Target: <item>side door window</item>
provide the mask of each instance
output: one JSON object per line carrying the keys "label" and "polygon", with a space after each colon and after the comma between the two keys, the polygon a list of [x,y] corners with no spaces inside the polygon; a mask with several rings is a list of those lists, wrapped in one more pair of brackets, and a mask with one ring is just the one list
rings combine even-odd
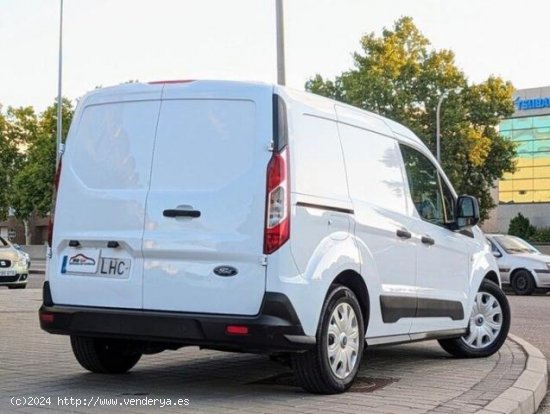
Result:
{"label": "side door window", "polygon": [[424,220],[437,225],[444,225],[449,222],[450,215],[454,216],[454,211],[451,207],[453,204],[453,198],[452,193],[448,187],[445,192],[442,190],[441,181],[438,171],[434,164],[424,155],[420,152],[406,145],[400,144],[400,146],[407,175],[408,182],[413,203],[420,217]]}

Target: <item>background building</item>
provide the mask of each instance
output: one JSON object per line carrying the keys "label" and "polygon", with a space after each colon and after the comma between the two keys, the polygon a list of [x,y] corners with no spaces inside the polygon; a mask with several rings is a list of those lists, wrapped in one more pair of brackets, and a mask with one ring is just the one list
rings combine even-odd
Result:
{"label": "background building", "polygon": [[550,227],[550,87],[546,87],[518,90],[514,93],[515,112],[511,118],[503,120],[500,125],[500,133],[517,143],[516,172],[505,175],[496,188],[493,195],[498,204],[497,208],[491,213],[491,217],[484,225],[484,230],[492,232],[507,232],[510,220],[520,212],[529,219],[535,227]]}
{"label": "background building", "polygon": [[[5,221],[0,221],[0,236],[11,241],[12,243],[16,243],[21,245],[25,245],[25,231],[23,223],[15,218],[11,213]],[[43,245],[47,240],[48,235],[49,217],[40,217],[33,215],[29,220],[30,243],[34,245]]]}

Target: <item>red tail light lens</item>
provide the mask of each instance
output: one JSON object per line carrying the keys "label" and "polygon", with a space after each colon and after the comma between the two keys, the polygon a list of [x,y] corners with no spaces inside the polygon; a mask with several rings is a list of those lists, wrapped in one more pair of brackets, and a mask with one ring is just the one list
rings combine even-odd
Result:
{"label": "red tail light lens", "polygon": [[264,235],[264,254],[269,254],[274,252],[284,244],[289,239],[290,233],[290,200],[289,181],[288,158],[288,147],[286,147],[279,153],[274,153],[267,167],[267,190],[266,211]]}
{"label": "red tail light lens", "polygon": [[50,212],[48,231],[48,244],[51,248],[52,246],[53,233],[54,223],[55,207],[57,194],[60,178],[62,167],[62,158],[60,158],[54,178],[53,186],[52,205]]}
{"label": "red tail light lens", "polygon": [[228,325],[226,328],[226,334],[229,335],[248,335],[249,333],[249,329],[247,326],[237,325]]}
{"label": "red tail light lens", "polygon": [[46,313],[41,313],[39,316],[41,322],[46,323],[53,323],[54,321],[54,314]]}

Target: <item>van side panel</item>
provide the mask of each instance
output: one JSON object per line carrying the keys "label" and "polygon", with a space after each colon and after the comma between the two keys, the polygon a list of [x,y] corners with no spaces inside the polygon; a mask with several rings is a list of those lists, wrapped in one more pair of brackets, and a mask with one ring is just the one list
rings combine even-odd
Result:
{"label": "van side panel", "polygon": [[[355,235],[361,258],[361,273],[365,280],[371,299],[371,311],[367,333],[367,337],[408,334],[416,306],[415,280],[416,276],[416,247],[413,240],[399,237],[398,232],[408,230],[411,219],[408,215],[405,186],[397,144],[395,139],[358,127],[340,123],[339,128],[343,147],[350,192],[355,214]],[[385,303],[397,304],[404,309],[387,309]],[[409,314],[394,321],[392,312],[401,312],[401,316]]]}
{"label": "van side panel", "polygon": [[[84,100],[81,114],[73,121],[64,156],[56,207],[52,254],[48,267],[48,276],[54,303],[72,305],[129,308],[142,308],[142,281],[143,273],[142,242],[146,195],[149,188],[151,157],[160,102],[160,89],[155,92],[134,95],[132,101],[105,102],[89,105]],[[106,262],[106,266],[121,263],[127,268],[124,274],[101,274],[101,267],[105,258],[117,260]],[[109,241],[119,242],[118,248],[106,247]],[[70,241],[77,246],[69,246]]]}
{"label": "van side panel", "polygon": [[292,118],[293,124],[290,144],[292,192],[296,198],[295,213],[291,222],[291,248],[300,271],[305,273],[314,252],[325,238],[335,237],[341,240],[349,235],[350,227],[349,214],[343,212],[349,205],[346,175],[336,121],[307,114],[295,113]]}
{"label": "van side panel", "polygon": [[340,272],[351,269],[359,272],[360,268],[356,245],[350,237],[353,225],[342,153],[333,104],[316,112],[309,111],[289,98],[288,105],[291,192],[291,234],[290,241],[276,252],[268,257],[267,290],[284,293],[291,300],[306,334],[311,336],[315,335],[322,305],[329,286]]}

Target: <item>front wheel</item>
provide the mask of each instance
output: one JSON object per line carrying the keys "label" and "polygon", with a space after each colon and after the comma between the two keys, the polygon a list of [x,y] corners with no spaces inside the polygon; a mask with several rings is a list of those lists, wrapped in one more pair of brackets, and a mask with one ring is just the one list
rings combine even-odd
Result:
{"label": "front wheel", "polygon": [[509,331],[511,316],[509,304],[505,295],[498,285],[485,279],[482,283],[475,299],[469,322],[468,331],[464,336],[457,338],[438,340],[444,350],[457,357],[486,357],[491,355],[498,351],[505,341]]}
{"label": "front wheel", "polygon": [[127,341],[85,337],[77,336],[71,336],[71,343],[74,355],[82,367],[90,371],[95,373],[118,374],[126,372],[132,368],[137,363],[143,354],[136,345]]}
{"label": "front wheel", "polygon": [[365,339],[365,329],[362,312],[355,294],[347,287],[335,285],[329,292],[322,309],[318,331],[317,331],[315,348],[305,353],[292,354],[291,361],[298,384],[307,391],[319,394],[332,394],[344,392],[351,386],[358,372],[362,356]]}

